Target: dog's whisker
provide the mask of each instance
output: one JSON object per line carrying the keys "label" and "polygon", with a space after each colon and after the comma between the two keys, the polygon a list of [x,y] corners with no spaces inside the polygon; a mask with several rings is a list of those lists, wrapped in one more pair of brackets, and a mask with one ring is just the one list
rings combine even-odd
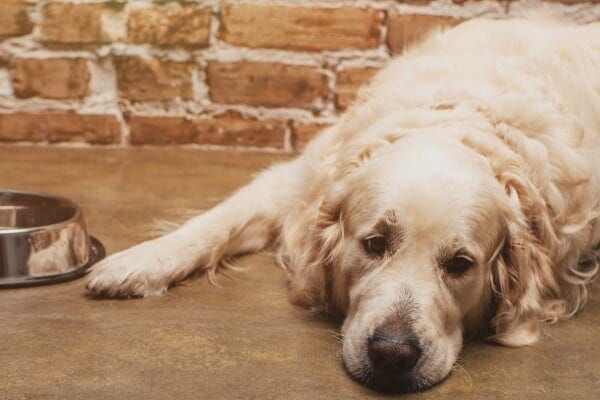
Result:
{"label": "dog's whisker", "polygon": [[338,342],[343,342],[344,336],[341,332],[336,331],[332,330],[329,330],[330,335],[334,337]]}

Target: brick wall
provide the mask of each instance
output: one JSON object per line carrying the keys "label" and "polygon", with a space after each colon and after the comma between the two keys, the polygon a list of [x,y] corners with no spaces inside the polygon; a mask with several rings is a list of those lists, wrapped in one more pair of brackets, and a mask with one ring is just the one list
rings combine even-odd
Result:
{"label": "brick wall", "polygon": [[[96,0],[52,1],[0,0],[0,143],[20,143],[130,146],[147,145],[174,145],[230,146],[291,151],[299,149],[320,129],[332,123],[352,102],[358,88],[392,57],[435,26],[451,26],[463,20],[481,15],[499,18],[522,14],[526,10],[541,6],[537,1],[385,0],[344,0],[152,1]],[[545,6],[580,23],[600,20],[600,0],[546,2]]]}

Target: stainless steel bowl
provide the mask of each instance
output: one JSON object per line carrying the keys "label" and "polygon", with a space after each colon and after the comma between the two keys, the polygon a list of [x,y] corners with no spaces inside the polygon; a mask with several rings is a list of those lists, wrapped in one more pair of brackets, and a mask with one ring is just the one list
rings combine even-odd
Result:
{"label": "stainless steel bowl", "polygon": [[100,242],[88,235],[81,210],[75,203],[63,198],[43,196],[39,194],[0,190],[0,288],[31,286],[65,281],[74,279],[84,274],[87,269],[105,255],[104,249]]}

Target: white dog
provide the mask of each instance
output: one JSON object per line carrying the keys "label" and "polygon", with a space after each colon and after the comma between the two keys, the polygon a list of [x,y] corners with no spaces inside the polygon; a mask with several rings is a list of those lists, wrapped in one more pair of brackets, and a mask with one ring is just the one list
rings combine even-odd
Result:
{"label": "white dog", "polygon": [[157,296],[196,271],[204,271],[211,279],[229,257],[277,244],[280,263],[288,275],[292,303],[343,317],[343,354],[346,367],[357,380],[381,390],[417,390],[437,384],[449,374],[465,338],[484,333],[503,345],[520,346],[536,342],[545,323],[572,316],[587,300],[587,285],[597,276],[600,237],[600,23],[577,27],[549,20],[472,20],[444,33],[438,32],[391,63],[376,76],[338,123],[322,132],[299,158],[270,168],[214,209],[193,219],[174,232],[109,257],[93,268],[86,286],[90,291],[107,296]]}

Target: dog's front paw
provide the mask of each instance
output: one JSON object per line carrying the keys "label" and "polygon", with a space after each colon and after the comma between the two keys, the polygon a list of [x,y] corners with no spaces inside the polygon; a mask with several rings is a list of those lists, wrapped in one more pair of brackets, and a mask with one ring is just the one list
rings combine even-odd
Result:
{"label": "dog's front paw", "polygon": [[108,257],[92,267],[87,278],[86,289],[99,296],[118,297],[146,297],[160,295],[166,292],[172,280],[170,272],[170,260],[159,256],[160,246],[151,241],[141,244]]}

